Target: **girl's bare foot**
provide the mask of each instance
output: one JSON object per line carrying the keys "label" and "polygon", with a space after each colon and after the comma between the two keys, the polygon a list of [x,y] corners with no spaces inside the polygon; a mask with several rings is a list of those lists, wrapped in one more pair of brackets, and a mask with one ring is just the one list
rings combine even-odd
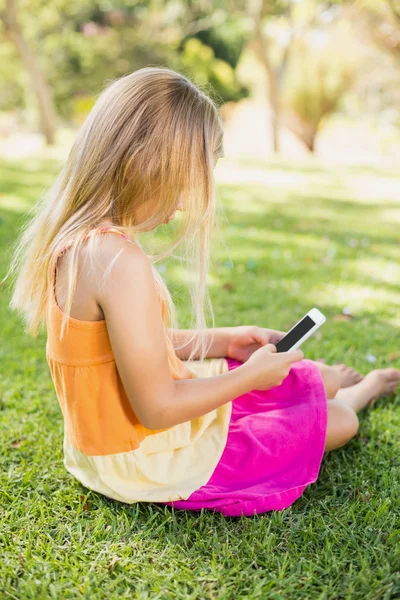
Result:
{"label": "girl's bare foot", "polygon": [[340,375],[340,388],[344,388],[349,387],[354,385],[362,380],[364,376],[354,369],[343,363],[338,364],[331,366],[338,371]]}
{"label": "girl's bare foot", "polygon": [[387,368],[385,369],[380,369],[374,370],[367,374],[364,378],[370,385],[372,396],[368,403],[369,406],[373,406],[378,399],[394,392],[400,383],[400,370],[395,368]]}
{"label": "girl's bare foot", "polygon": [[339,390],[336,395],[336,398],[340,399],[351,406],[356,412],[368,406],[373,406],[379,398],[390,394],[394,392],[400,383],[400,370],[395,368],[387,368],[385,369],[377,369],[372,371],[363,377],[363,379],[356,384],[345,390]]}

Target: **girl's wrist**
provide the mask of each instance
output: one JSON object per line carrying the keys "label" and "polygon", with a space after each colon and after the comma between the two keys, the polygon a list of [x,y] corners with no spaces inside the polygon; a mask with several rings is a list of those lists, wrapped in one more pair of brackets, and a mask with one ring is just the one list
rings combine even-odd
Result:
{"label": "girl's wrist", "polygon": [[231,337],[232,337],[232,327],[221,327],[208,330],[213,333],[213,342],[207,355],[208,358],[222,358],[228,356]]}
{"label": "girl's wrist", "polygon": [[[209,328],[206,330],[207,334],[207,343],[212,342],[205,358],[223,358],[228,356],[229,347],[232,334],[232,327],[220,327],[218,328]],[[194,332],[193,330],[173,330],[169,329],[169,333],[177,356],[182,360],[187,360],[193,346],[193,342],[187,342]],[[184,348],[177,348],[183,344]]]}

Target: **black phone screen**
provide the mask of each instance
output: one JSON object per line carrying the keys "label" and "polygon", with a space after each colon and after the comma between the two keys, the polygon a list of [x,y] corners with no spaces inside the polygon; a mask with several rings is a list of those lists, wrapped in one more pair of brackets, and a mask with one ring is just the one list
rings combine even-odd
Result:
{"label": "black phone screen", "polygon": [[291,349],[294,344],[298,341],[309,331],[315,326],[315,322],[307,315],[287,334],[279,341],[276,345],[277,352],[285,352]]}

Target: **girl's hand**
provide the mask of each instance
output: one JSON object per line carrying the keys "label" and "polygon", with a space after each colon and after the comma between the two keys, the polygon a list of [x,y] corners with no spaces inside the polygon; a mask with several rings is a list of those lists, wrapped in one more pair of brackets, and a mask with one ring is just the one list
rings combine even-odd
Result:
{"label": "girl's hand", "polygon": [[267,344],[263,347],[259,348],[241,368],[245,369],[249,369],[252,375],[253,388],[259,390],[267,390],[280,385],[289,374],[292,364],[303,359],[304,355],[302,351],[298,349],[288,352],[277,353],[276,347],[271,344]]}
{"label": "girl's hand", "polygon": [[253,353],[260,348],[268,344],[276,344],[285,334],[284,332],[263,328],[256,326],[239,326],[231,328],[231,332],[229,334],[227,352],[227,356],[245,363]]}

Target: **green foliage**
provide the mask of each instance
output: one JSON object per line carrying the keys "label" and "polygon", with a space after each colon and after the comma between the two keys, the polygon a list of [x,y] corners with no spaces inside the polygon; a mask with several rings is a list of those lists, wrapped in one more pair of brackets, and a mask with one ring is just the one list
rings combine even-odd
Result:
{"label": "green foliage", "polygon": [[212,48],[216,59],[220,59],[226,62],[234,69],[236,68],[244,46],[249,40],[251,36],[251,31],[243,18],[227,19],[217,28],[212,28],[199,31],[194,37],[198,39],[204,44]]}
{"label": "green foliage", "polygon": [[230,65],[226,62],[215,58],[214,52],[212,48],[201,43],[201,41],[195,38],[191,38],[185,42],[183,50],[180,55],[179,60],[185,73],[191,76],[195,81],[203,86],[211,85],[213,90],[225,101],[233,100],[237,101],[248,95],[248,90],[237,84],[234,71]]}
{"label": "green foliage", "polygon": [[[22,29],[31,47],[39,58],[40,65],[50,85],[58,113],[65,120],[80,123],[84,117],[83,98],[95,98],[107,81],[149,65],[168,66],[176,70],[186,69],[189,75],[213,86],[223,101],[236,100],[248,95],[248,90],[237,83],[234,70],[245,36],[244,27],[240,20],[234,21],[232,30],[228,25],[222,26],[220,32],[211,31],[209,37],[218,52],[216,57],[213,48],[185,34],[185,29],[192,17],[190,8],[183,3],[178,3],[140,2],[133,0],[110,1],[92,0],[82,3],[77,0],[25,0],[24,10],[20,9],[19,14]],[[0,51],[0,82],[0,110],[7,110],[14,105],[23,106],[26,99],[25,88],[30,85],[29,77],[25,72],[18,55],[10,41]]]}

